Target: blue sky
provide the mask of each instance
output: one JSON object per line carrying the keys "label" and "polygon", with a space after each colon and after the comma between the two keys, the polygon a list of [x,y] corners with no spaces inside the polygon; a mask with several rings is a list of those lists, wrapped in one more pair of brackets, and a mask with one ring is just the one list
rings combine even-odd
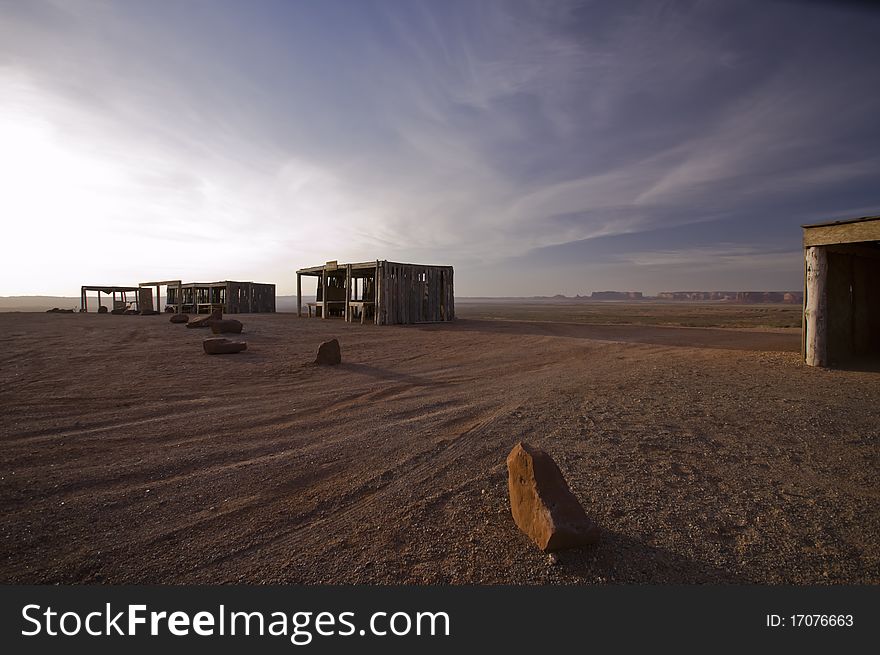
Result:
{"label": "blue sky", "polygon": [[80,284],[130,284],[150,279],[247,279],[276,283],[280,294],[295,290],[295,269],[329,260],[362,261],[378,258],[455,265],[458,295],[584,294],[594,290],[799,289],[801,285],[800,223],[880,213],[880,14],[858,3],[776,2],[257,1],[56,2],[0,2],[0,208],[10,253],[0,261],[0,295],[76,294]]}

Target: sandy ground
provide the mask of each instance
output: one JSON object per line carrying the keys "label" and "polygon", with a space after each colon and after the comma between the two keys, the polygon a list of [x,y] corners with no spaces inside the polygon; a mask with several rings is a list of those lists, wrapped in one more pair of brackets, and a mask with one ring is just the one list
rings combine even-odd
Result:
{"label": "sandy ground", "polygon": [[[0,314],[0,439],[0,581],[8,583],[585,583],[657,582],[880,583],[880,468],[878,460],[880,373],[810,369],[799,363],[799,330],[734,330],[462,320],[450,325],[379,328],[279,315],[243,316],[249,349],[241,355],[208,357],[201,349],[205,332],[170,324],[166,316]],[[577,496],[604,531],[600,545],[564,552],[555,566],[514,527],[507,503],[505,456],[519,439],[544,448],[555,457]],[[342,343],[344,364],[333,369],[307,366],[320,342],[335,335]]]}

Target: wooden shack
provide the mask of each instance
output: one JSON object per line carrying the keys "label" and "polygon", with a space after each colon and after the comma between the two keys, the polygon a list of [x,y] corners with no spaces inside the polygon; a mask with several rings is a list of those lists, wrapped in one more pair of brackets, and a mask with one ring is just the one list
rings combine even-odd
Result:
{"label": "wooden shack", "polygon": [[315,309],[315,316],[323,318],[338,317],[348,321],[370,322],[378,325],[407,324],[450,321],[455,319],[454,304],[453,267],[402,263],[380,260],[367,262],[343,264],[334,261],[297,271],[297,314],[302,316],[302,276],[317,277],[316,300],[306,304],[310,317]]}
{"label": "wooden shack", "polygon": [[276,308],[275,285],[251,282],[230,281],[181,283],[181,281],[161,281],[140,283],[145,288],[155,287],[158,300],[160,286],[166,285],[166,308],[179,313],[209,313],[218,309],[224,313],[232,314],[245,313],[274,313]]}
{"label": "wooden shack", "polygon": [[802,328],[802,350],[805,362],[812,366],[844,366],[870,362],[872,366],[880,362],[880,216],[865,217],[803,226],[804,264],[805,268],[804,317]]}

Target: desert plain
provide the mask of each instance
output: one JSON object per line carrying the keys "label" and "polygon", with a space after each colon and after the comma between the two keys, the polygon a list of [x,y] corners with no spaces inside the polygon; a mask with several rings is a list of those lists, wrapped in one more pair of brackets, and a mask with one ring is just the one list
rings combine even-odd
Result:
{"label": "desert plain", "polygon": [[[689,583],[880,584],[880,373],[874,370],[828,370],[806,367],[800,357],[800,307],[631,303],[459,303],[455,323],[381,327],[276,314],[240,315],[249,349],[236,355],[205,356],[200,342],[211,334],[169,323],[168,316],[0,313],[0,580],[4,583],[192,583],[547,584]],[[517,530],[509,512],[505,456],[519,440],[541,447],[554,457],[573,491],[602,532],[600,544],[562,552],[552,561]],[[310,366],[320,342],[335,337],[341,342],[343,363],[335,367]]]}

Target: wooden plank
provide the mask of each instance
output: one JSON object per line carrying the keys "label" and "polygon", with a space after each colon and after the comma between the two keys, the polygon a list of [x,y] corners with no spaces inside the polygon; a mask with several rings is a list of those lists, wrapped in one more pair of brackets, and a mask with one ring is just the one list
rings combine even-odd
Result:
{"label": "wooden plank", "polygon": [[836,225],[828,225],[809,227],[804,227],[803,239],[804,247],[849,243],[880,241],[880,217],[868,220]]}
{"label": "wooden plank", "polygon": [[454,272],[451,266],[448,270],[448,290],[449,306],[450,316],[448,320],[455,320],[454,283]]}

